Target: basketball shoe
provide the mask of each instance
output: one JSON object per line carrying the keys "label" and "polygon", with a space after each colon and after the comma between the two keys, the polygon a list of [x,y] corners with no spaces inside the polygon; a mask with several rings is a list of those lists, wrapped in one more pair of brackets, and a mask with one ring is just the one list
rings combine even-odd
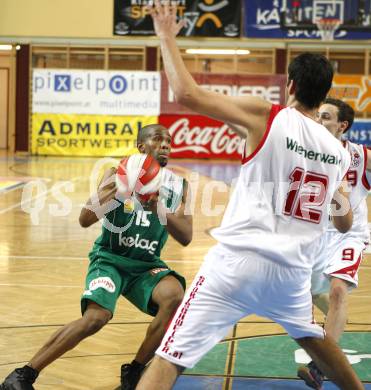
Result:
{"label": "basketball shoe", "polygon": [[17,368],[7,376],[4,382],[0,386],[0,390],[34,390],[34,387],[32,385],[35,381],[39,373],[33,368],[26,365],[21,368]]}
{"label": "basketball shoe", "polygon": [[297,374],[299,378],[303,379],[307,386],[317,390],[321,390],[323,389],[322,385],[324,380],[324,376],[322,373],[313,361],[308,364],[309,365],[299,367]]}
{"label": "basketball shoe", "polygon": [[145,367],[145,365],[143,365],[135,361],[131,362],[133,363],[127,364],[123,364],[121,367],[121,390],[134,390],[136,386],[139,381],[141,374]]}

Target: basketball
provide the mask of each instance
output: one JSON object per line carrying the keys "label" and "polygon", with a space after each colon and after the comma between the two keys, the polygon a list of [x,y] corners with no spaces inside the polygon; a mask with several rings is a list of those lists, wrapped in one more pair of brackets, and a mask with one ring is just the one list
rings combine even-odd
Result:
{"label": "basketball", "polygon": [[131,196],[135,193],[139,194],[140,201],[147,201],[148,199],[159,191],[161,185],[162,175],[162,169],[158,162],[151,155],[143,154],[134,154],[121,160],[116,173],[116,185],[119,193],[127,196]]}

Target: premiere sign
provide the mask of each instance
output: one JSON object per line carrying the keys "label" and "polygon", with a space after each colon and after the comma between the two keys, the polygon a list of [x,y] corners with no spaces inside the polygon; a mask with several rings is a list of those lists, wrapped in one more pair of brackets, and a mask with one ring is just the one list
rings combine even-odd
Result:
{"label": "premiere sign", "polygon": [[[200,86],[206,89],[231,96],[257,96],[276,104],[284,104],[285,100],[285,95],[286,75],[266,75],[262,76],[235,74],[218,74],[196,73],[191,75]],[[161,93],[161,114],[197,114],[186,107],[176,103],[174,95],[169,85],[165,74],[162,72]]]}

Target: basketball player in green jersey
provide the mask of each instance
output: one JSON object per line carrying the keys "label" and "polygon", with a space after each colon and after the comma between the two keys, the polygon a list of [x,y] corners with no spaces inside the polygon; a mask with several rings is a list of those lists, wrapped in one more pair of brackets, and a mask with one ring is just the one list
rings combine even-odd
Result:
{"label": "basketball player in green jersey", "polygon": [[[80,225],[87,228],[103,218],[102,234],[95,242],[89,255],[90,263],[88,270],[85,289],[81,301],[82,318],[68,324],[58,330],[25,366],[12,372],[0,386],[0,390],[30,390],[40,371],[89,336],[94,334],[110,321],[114,313],[117,299],[122,295],[143,312],[154,316],[146,335],[132,363],[122,365],[121,370],[121,390],[134,390],[144,367],[153,356],[162,339],[167,326],[184,295],[185,281],[183,277],[168,268],[160,258],[160,254],[169,234],[182,245],[188,245],[192,237],[192,216],[185,213],[185,201],[187,188],[186,181],[164,167],[162,184],[159,194],[160,201],[154,198],[137,211],[132,208],[132,202],[118,201],[115,179],[116,168],[110,168],[104,175],[98,187],[97,196],[90,198],[80,214]],[[166,166],[169,157],[171,139],[168,129],[156,124],[143,127],[138,134],[137,143],[139,152],[152,155],[162,167]],[[166,225],[163,221],[160,214],[166,212]]]}

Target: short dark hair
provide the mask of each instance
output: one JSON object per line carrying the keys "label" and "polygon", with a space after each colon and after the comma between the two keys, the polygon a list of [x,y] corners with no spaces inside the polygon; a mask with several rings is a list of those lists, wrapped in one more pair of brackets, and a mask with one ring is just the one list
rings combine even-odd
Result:
{"label": "short dark hair", "polygon": [[342,122],[347,121],[348,125],[346,129],[345,129],[343,133],[344,133],[350,129],[354,121],[355,112],[351,106],[341,100],[329,97],[325,99],[323,103],[325,104],[329,104],[337,107],[338,109],[338,121]]}
{"label": "short dark hair", "polygon": [[331,64],[325,56],[319,54],[309,53],[303,53],[293,59],[290,64],[288,70],[288,79],[293,80],[295,87],[295,96],[297,100],[308,108],[311,109],[319,107],[322,101],[326,98],[327,94],[331,87],[333,76],[333,69]]}
{"label": "short dark hair", "polygon": [[161,127],[162,129],[163,126],[159,124],[151,124],[140,128],[138,131],[137,140],[137,145],[138,145],[144,142],[150,133],[150,131],[159,127]]}

